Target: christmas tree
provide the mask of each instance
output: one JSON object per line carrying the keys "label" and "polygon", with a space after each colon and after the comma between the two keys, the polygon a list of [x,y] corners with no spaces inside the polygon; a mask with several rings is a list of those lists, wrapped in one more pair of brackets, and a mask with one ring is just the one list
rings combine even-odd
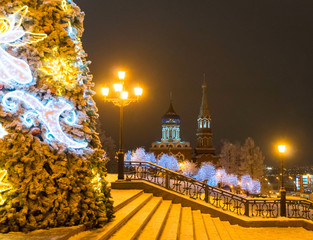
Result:
{"label": "christmas tree", "polygon": [[1,0],[0,7],[0,148],[0,232],[19,231],[29,231],[54,227],[84,224],[90,227],[103,226],[112,216],[112,203],[109,190],[104,179],[106,172],[105,166],[106,158],[96,131],[97,109],[93,100],[92,79],[88,67],[88,62],[80,40],[83,32],[83,23],[84,15],[76,4],[71,0]]}

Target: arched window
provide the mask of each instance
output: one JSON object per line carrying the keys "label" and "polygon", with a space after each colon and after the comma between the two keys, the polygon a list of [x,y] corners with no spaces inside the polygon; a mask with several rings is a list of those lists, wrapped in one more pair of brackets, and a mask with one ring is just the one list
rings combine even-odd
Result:
{"label": "arched window", "polygon": [[201,138],[198,139],[199,146],[203,146],[203,139]]}
{"label": "arched window", "polygon": [[202,120],[198,121],[200,122],[200,128],[202,128]]}
{"label": "arched window", "polygon": [[180,153],[178,153],[175,155],[178,160],[184,160],[185,159],[183,154],[179,152]]}
{"label": "arched window", "polygon": [[208,138],[205,137],[203,140],[203,146],[207,146],[208,144]]}
{"label": "arched window", "polygon": [[204,126],[202,127],[206,128],[206,125],[207,121],[206,120],[202,121],[204,122]]}

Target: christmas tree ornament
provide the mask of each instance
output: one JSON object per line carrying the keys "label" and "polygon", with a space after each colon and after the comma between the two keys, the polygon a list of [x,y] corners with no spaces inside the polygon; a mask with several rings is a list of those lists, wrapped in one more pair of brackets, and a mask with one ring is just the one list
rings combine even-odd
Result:
{"label": "christmas tree ornament", "polygon": [[[32,116],[33,117],[37,116],[46,126],[48,130],[46,134],[48,140],[55,139],[60,142],[65,144],[71,148],[83,148],[87,147],[88,143],[84,142],[78,142],[74,141],[67,136],[63,131],[60,125],[60,118],[61,114],[67,111],[73,111],[73,107],[67,102],[63,99],[59,99],[58,101],[53,100],[44,105],[36,98],[32,95],[26,93],[22,91],[15,91],[7,93],[2,100],[2,104],[4,108],[12,111],[13,113],[17,108],[17,104],[8,99],[17,99],[22,101],[28,105],[32,110],[32,111],[26,113],[24,117],[24,123],[30,128],[33,124]],[[71,120],[67,120],[66,123],[75,124]],[[76,116],[76,112],[72,112],[72,115]]]}
{"label": "christmas tree ornament", "polygon": [[41,132],[40,128],[33,128],[31,131],[32,135],[35,136],[40,136]]}
{"label": "christmas tree ornament", "polygon": [[0,19],[0,81],[8,83],[11,79],[20,84],[26,84],[32,82],[32,74],[28,64],[24,61],[8,54],[4,49],[7,46],[20,47],[27,44],[35,43],[44,39],[48,36],[47,35],[38,33],[26,32],[24,30],[21,26],[24,16],[28,13],[28,8],[26,5],[15,13],[7,18]]}

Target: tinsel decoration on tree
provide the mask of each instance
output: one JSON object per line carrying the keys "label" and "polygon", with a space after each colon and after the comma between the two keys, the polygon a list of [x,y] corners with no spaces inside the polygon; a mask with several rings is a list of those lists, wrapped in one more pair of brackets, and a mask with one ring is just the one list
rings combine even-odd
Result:
{"label": "tinsel decoration on tree", "polygon": [[112,218],[113,210],[109,189],[104,179],[106,172],[105,166],[106,158],[96,131],[97,109],[93,100],[93,89],[92,77],[89,73],[88,64],[80,39],[82,35],[84,15],[76,4],[71,0],[1,0],[0,7],[0,172],[0,232],[19,231],[27,232],[37,229],[43,229],[62,226],[70,226],[83,224],[89,227],[100,227]]}

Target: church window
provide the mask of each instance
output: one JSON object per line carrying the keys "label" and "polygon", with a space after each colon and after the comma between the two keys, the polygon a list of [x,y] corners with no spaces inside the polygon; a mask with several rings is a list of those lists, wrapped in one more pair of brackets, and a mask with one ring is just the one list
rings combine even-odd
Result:
{"label": "church window", "polygon": [[183,154],[179,152],[179,153],[175,155],[178,160],[184,160],[184,155]]}
{"label": "church window", "polygon": [[207,146],[208,144],[208,138],[204,138],[203,141],[203,146]]}
{"label": "church window", "polygon": [[202,127],[206,128],[206,124],[207,122],[208,121],[204,120],[204,126]]}

